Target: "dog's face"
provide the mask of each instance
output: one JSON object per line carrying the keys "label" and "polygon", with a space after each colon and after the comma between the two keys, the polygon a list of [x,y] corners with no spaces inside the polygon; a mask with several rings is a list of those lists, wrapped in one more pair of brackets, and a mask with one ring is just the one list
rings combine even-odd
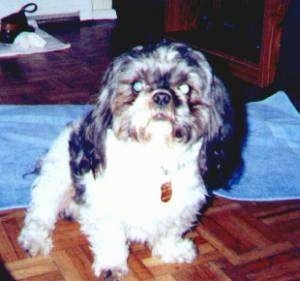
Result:
{"label": "dog's face", "polygon": [[111,127],[118,139],[136,141],[142,144],[150,141],[154,138],[188,146],[202,139],[202,145],[198,154],[199,171],[205,182],[211,186],[223,185],[230,177],[240,161],[240,146],[241,142],[237,142],[237,135],[235,129],[235,120],[230,99],[222,82],[214,75],[210,66],[202,53],[182,43],[163,42],[146,47],[137,47],[113,60],[106,72],[103,79],[97,104],[94,109],[85,120],[84,128],[82,132],[83,146],[91,149],[86,149],[86,157],[93,171],[98,171],[105,167],[106,157],[104,144],[107,129]]}
{"label": "dog's face", "polygon": [[142,142],[147,142],[158,134],[163,135],[168,141],[176,141],[185,143],[197,140],[207,130],[206,125],[208,121],[208,109],[211,103],[209,95],[212,79],[211,69],[204,57],[200,52],[193,50],[182,44],[163,44],[146,48],[138,47],[117,59],[112,70],[112,78],[110,96],[111,94],[110,106],[113,117],[113,128],[118,138],[125,139],[129,138]]}

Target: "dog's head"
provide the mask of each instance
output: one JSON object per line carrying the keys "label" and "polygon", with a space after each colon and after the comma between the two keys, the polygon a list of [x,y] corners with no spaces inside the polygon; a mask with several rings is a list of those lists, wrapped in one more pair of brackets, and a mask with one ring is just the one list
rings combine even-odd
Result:
{"label": "dog's head", "polygon": [[113,118],[113,128],[117,136],[122,139],[130,138],[140,142],[146,142],[160,134],[168,140],[186,143],[196,141],[205,133],[210,102],[209,94],[213,79],[209,65],[201,53],[193,50],[182,44],[162,43],[158,45],[145,47],[136,47],[130,52],[120,57],[114,62],[108,83],[111,90],[110,96],[110,105]]}
{"label": "dog's head", "polygon": [[233,151],[233,141],[235,133],[233,127],[234,120],[231,103],[226,90],[221,81],[214,75],[210,66],[202,53],[182,43],[172,43],[164,41],[158,44],[145,47],[137,47],[115,59],[111,64],[105,74],[96,107],[88,118],[85,135],[89,143],[92,143],[98,156],[93,158],[98,159],[95,166],[105,166],[105,155],[104,140],[107,128],[112,128],[118,138],[124,140],[130,139],[141,143],[149,141],[158,136],[169,142],[178,142],[188,146],[202,138],[203,144],[199,153],[199,170],[207,185],[219,185],[224,183],[228,180],[234,169],[239,158],[238,154],[229,153]]}

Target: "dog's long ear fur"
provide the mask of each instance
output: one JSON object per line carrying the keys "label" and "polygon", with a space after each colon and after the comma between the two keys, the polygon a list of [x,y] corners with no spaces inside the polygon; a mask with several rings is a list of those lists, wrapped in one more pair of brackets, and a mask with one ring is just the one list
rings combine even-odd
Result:
{"label": "dog's long ear fur", "polygon": [[81,185],[80,178],[83,174],[89,171],[93,172],[94,176],[105,168],[106,162],[105,145],[105,141],[107,130],[111,125],[112,121],[111,102],[120,69],[124,63],[124,60],[120,59],[115,59],[107,69],[103,77],[96,105],[93,110],[89,113],[79,125],[77,129],[75,129],[70,138],[69,144],[70,158],[70,164],[76,192],[75,200],[80,201],[84,192],[85,187]]}
{"label": "dog's long ear fur", "polygon": [[241,170],[242,164],[241,153],[241,149],[243,137],[238,124],[242,121],[237,119],[237,112],[234,107],[231,98],[228,94],[226,89],[222,82],[217,77],[213,75],[209,95],[210,99],[209,116],[209,123],[207,129],[207,133],[204,139],[203,145],[199,153],[198,161],[200,173],[205,183],[208,188],[228,187],[229,181],[234,178],[237,178]]}

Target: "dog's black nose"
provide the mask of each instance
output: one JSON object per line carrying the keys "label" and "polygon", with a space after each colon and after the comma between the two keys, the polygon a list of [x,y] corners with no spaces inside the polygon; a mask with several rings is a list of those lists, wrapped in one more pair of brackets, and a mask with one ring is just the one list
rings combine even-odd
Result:
{"label": "dog's black nose", "polygon": [[171,100],[171,95],[169,93],[165,92],[159,92],[155,93],[153,97],[153,101],[158,105],[161,106],[165,106],[169,104]]}

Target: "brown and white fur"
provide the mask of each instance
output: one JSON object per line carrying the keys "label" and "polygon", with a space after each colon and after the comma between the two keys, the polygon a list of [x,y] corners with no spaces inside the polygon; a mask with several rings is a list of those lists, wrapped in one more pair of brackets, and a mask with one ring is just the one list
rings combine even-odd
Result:
{"label": "brown and white fur", "polygon": [[[62,214],[80,221],[81,229],[88,239],[94,256],[93,269],[97,277],[103,272],[112,279],[117,279],[128,272],[127,261],[130,241],[144,242],[148,244],[154,255],[169,263],[178,262],[190,262],[195,259],[197,251],[192,241],[182,237],[195,223],[208,194],[207,187],[226,184],[234,171],[239,157],[232,153],[234,137],[234,117],[230,98],[223,84],[215,75],[202,53],[184,44],[163,41],[158,44],[144,47],[139,46],[113,60],[104,76],[98,100],[94,108],[85,118],[68,126],[57,139],[43,160],[40,173],[33,185],[31,202],[26,215],[24,226],[19,237],[19,243],[31,255],[48,254],[53,246],[51,236],[56,222]],[[162,200],[161,188],[166,182],[171,184],[171,197],[166,201]]]}

